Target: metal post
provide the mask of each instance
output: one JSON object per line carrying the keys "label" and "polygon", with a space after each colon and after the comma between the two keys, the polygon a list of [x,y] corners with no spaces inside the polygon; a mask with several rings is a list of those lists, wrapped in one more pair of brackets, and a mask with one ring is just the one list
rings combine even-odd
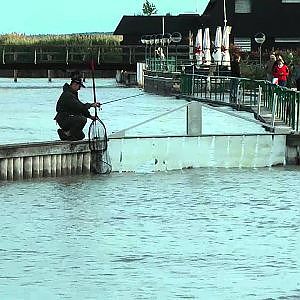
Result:
{"label": "metal post", "polygon": [[101,50],[99,46],[97,56],[97,63],[100,64],[100,62]]}
{"label": "metal post", "polygon": [[224,0],[224,26],[225,28],[227,24],[227,20],[226,5],[226,0]]}
{"label": "metal post", "polygon": [[2,63],[5,64],[5,48],[3,48],[2,55]]}
{"label": "metal post", "polygon": [[[14,82],[17,82],[17,79],[18,71],[14,69],[13,71],[14,77]],[[14,52],[14,62],[18,61],[17,60],[17,53]]]}
{"label": "metal post", "polygon": [[261,108],[262,92],[262,88],[259,84],[258,97],[258,104],[257,113],[259,117],[261,112]]}
{"label": "metal post", "polygon": [[261,54],[262,50],[261,52],[262,45],[260,44],[259,48],[259,52],[260,64],[260,68],[262,64],[262,52]]}
{"label": "metal post", "polygon": [[34,64],[37,64],[37,51],[35,48],[34,55]]}
{"label": "metal post", "polygon": [[275,121],[276,115],[277,103],[278,95],[276,94],[274,94],[273,102],[272,111],[272,115],[271,124],[274,129],[275,126]]}
{"label": "metal post", "polygon": [[132,57],[131,59],[132,55],[132,49],[130,46],[129,51],[129,64],[133,63],[132,62]]}
{"label": "metal post", "polygon": [[177,72],[177,43],[175,46],[175,72]]}
{"label": "metal post", "polygon": [[69,51],[67,47],[66,52],[66,63],[68,66],[69,56]]}
{"label": "metal post", "polygon": [[194,64],[192,67],[192,81],[191,94],[193,97],[194,93]]}
{"label": "metal post", "polygon": [[[51,82],[52,81],[51,70],[49,69],[47,70],[48,78],[48,82]],[[47,59],[49,63],[50,61],[51,63],[52,57],[51,55],[47,55]]]}

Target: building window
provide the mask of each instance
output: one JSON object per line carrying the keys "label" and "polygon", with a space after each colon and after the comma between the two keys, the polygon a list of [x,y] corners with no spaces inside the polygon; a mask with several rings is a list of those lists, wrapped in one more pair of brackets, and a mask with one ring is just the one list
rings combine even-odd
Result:
{"label": "building window", "polygon": [[235,13],[251,13],[251,0],[235,0]]}
{"label": "building window", "polygon": [[242,51],[248,52],[251,51],[251,38],[244,37],[246,38],[239,37],[235,37],[234,40],[234,45],[236,46]]}
{"label": "building window", "polygon": [[282,0],[282,3],[300,3],[300,0]]}

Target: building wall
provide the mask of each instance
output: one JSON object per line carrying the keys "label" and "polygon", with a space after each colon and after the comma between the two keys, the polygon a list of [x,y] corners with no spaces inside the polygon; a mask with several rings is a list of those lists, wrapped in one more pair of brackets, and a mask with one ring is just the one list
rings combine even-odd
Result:
{"label": "building wall", "polygon": [[[300,43],[275,43],[275,39],[300,38],[300,32],[297,25],[297,20],[300,20],[300,3],[282,3],[282,0],[250,0],[251,4],[251,13],[235,13],[235,2],[238,0],[226,0],[227,14],[227,24],[232,26],[231,37],[231,41],[232,43],[235,37],[242,38],[251,38],[252,44],[252,50],[256,50],[258,48],[258,44],[254,41],[255,34],[259,32],[265,33],[266,37],[266,42],[262,45],[266,48],[300,48]],[[205,21],[205,26],[212,28],[214,30],[216,27],[224,24],[223,4],[224,0],[211,0],[202,16]]]}

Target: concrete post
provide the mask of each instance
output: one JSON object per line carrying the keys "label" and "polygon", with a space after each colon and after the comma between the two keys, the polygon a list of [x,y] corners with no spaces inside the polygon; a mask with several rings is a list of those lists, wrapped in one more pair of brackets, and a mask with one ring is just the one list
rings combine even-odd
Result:
{"label": "concrete post", "polygon": [[202,106],[200,102],[196,101],[193,101],[188,104],[187,109],[187,135],[192,136],[197,136],[202,134]]}

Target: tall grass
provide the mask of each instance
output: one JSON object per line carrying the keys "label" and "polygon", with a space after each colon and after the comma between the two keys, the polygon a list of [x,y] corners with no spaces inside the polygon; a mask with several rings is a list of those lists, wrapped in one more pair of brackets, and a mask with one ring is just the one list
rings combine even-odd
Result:
{"label": "tall grass", "polygon": [[22,46],[71,46],[82,47],[82,48],[100,45],[106,45],[110,46],[119,45],[122,39],[121,36],[115,36],[111,34],[101,34],[96,33],[90,34],[86,33],[82,34],[76,34],[54,35],[51,34],[47,35],[28,35],[16,33],[12,33],[8,34],[4,34],[0,35],[0,45],[11,45]]}

